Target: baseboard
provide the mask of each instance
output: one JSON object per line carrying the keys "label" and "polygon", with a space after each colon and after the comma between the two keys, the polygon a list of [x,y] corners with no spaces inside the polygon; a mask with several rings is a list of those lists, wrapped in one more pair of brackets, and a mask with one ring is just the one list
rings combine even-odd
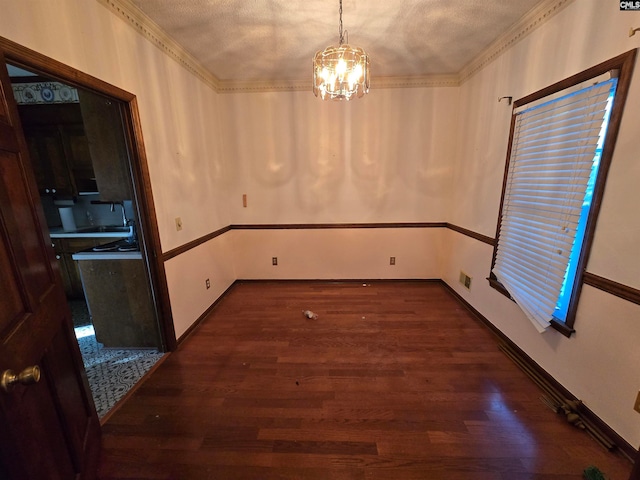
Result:
{"label": "baseboard", "polygon": [[505,335],[449,285],[445,281],[441,281],[446,289],[478,320],[491,331],[504,346],[499,346],[503,353],[515,363],[536,383],[547,393],[548,388],[553,394],[558,395],[571,402],[578,402],[577,412],[590,431],[593,431],[592,436],[604,446],[612,445],[614,449],[619,450],[632,464],[638,453],[637,450],[587,407],[576,397],[538,364]]}
{"label": "baseboard", "polygon": [[179,347],[182,342],[188,337],[213,310],[218,304],[234,287],[239,281],[235,280],[195,321],[177,340],[177,346]]}

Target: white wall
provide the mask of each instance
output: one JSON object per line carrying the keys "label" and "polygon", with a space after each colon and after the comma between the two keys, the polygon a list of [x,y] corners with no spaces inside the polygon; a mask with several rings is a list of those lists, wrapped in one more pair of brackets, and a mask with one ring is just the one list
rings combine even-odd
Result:
{"label": "white wall", "polygon": [[[354,102],[322,102],[308,92],[223,94],[219,98],[227,115],[223,127],[224,153],[230,164],[230,213],[234,224],[413,222],[443,222],[447,215],[458,103],[458,88],[416,88],[412,89],[375,89],[367,96]],[[246,279],[284,278],[321,279],[441,278],[443,228],[374,229],[236,230],[231,231],[237,278]],[[389,266],[389,256],[396,256],[396,266]],[[280,260],[276,268],[270,264],[274,255]],[[242,194],[247,194],[247,208],[243,207]]]}
{"label": "white wall", "polygon": [[[457,158],[453,182],[450,222],[490,236],[495,235],[509,128],[510,107],[496,101],[499,96],[511,95],[516,99],[640,45],[640,36],[628,37],[629,26],[640,26],[640,13],[619,12],[617,3],[597,0],[577,0],[512,47],[460,87],[460,154]],[[640,416],[632,410],[640,383],[640,347],[640,307],[590,287],[584,287],[575,324],[576,334],[569,340],[552,329],[540,336],[529,323],[516,305],[494,290],[483,280],[489,273],[492,247],[448,231],[446,245],[450,252],[444,275],[445,280],[538,363],[636,448],[640,443]],[[640,216],[636,210],[640,206],[638,136],[640,121],[640,62],[637,63],[599,218],[592,252],[587,271],[636,288],[640,288],[640,254]],[[460,268],[477,277],[469,293],[458,284],[458,276]]]}
{"label": "white wall", "polygon": [[[165,262],[165,266],[176,336],[178,339],[191,327],[195,320],[215,302],[236,279],[234,268],[229,259],[233,257],[231,239],[230,235],[222,235]],[[207,278],[210,282],[210,288],[205,287]]]}
{"label": "white wall", "polygon": [[[455,153],[455,130],[457,122],[458,88],[416,88],[412,89],[376,89],[360,100],[348,102],[323,102],[308,92],[224,94],[219,97],[226,113],[224,125],[224,152],[232,170],[230,214],[235,224],[267,223],[303,223],[430,222],[445,221],[451,175],[451,161]],[[248,207],[242,208],[242,194],[247,194]]]}
{"label": "white wall", "polygon": [[[258,230],[235,230],[230,233],[234,251],[237,278],[242,279],[433,279],[441,278],[443,255],[442,241],[446,228],[404,228],[398,229],[376,228],[357,228],[352,229]],[[272,257],[278,257],[278,266],[272,266]],[[389,265],[392,255],[396,261],[395,265]]]}

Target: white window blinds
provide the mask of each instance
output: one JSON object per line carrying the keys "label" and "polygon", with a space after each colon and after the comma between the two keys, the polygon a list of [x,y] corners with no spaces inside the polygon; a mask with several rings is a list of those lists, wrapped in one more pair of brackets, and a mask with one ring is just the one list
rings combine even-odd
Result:
{"label": "white window blinds", "polygon": [[541,333],[549,326],[563,284],[583,205],[587,185],[595,159],[605,117],[608,98],[616,85],[615,78],[516,112],[514,127],[493,273]]}

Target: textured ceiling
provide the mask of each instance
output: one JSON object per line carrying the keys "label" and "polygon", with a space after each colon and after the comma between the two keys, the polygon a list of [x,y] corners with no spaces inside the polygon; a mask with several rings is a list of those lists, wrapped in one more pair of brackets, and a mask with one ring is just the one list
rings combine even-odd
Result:
{"label": "textured ceiling", "polygon": [[[213,75],[223,81],[266,81],[303,80],[310,78],[312,58],[316,51],[338,43],[339,0],[129,0],[194,57]],[[363,48],[370,56],[372,77],[419,77],[444,74],[456,74],[525,14],[539,4],[542,0],[343,0],[343,24],[349,35],[349,43]]]}

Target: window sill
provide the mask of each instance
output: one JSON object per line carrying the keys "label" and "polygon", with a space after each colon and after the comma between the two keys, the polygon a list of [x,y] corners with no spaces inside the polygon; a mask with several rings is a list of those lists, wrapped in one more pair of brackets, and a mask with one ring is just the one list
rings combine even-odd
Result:
{"label": "window sill", "polygon": [[511,300],[515,302],[509,293],[499,281],[495,277],[493,273],[492,273],[490,277],[487,278],[488,282],[489,282],[490,286]]}
{"label": "window sill", "polygon": [[569,339],[574,332],[575,334],[575,330],[572,328],[567,326],[566,324],[555,319],[551,319],[550,326]]}

